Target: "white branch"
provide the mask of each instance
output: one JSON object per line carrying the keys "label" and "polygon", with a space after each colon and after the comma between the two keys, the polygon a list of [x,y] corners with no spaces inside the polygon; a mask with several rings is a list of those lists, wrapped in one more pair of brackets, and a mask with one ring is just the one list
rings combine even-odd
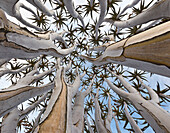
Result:
{"label": "white branch", "polygon": [[47,98],[48,93],[45,94],[37,101],[25,109],[26,110],[21,111],[20,118],[19,117],[20,121],[22,119],[27,115],[39,104],[44,100]]}
{"label": "white branch", "polygon": [[17,125],[20,120],[21,120],[27,115],[40,103],[46,98],[47,94],[46,93],[43,97],[33,104],[24,110],[22,111],[18,110],[18,109],[17,107],[9,113],[3,122],[2,126],[2,130],[1,131],[6,133],[10,133],[16,130]]}
{"label": "white branch", "polygon": [[61,4],[63,3],[58,0],[54,0],[60,5],[63,5]]}
{"label": "white branch", "polygon": [[151,88],[145,84],[143,82],[139,76],[137,76],[138,80],[141,82],[142,86],[144,86],[148,91],[151,98],[151,100],[152,100],[157,103],[159,103],[159,97],[157,93]]}
{"label": "white branch", "polygon": [[96,35],[96,40],[98,36],[98,29],[99,27],[102,23],[103,22],[106,15],[107,9],[107,0],[99,0],[100,8],[100,14],[99,19],[95,27]]}
{"label": "white branch", "polygon": [[64,70],[67,71],[71,68],[72,63],[73,62],[69,61],[68,65],[64,67]]}
{"label": "white branch", "polygon": [[119,16],[123,14],[128,8],[132,8],[133,7],[137,4],[139,4],[137,3],[141,0],[134,0],[129,4],[118,14],[117,18],[119,18]]}
{"label": "white branch", "polygon": [[120,127],[119,126],[118,121],[115,117],[115,114],[113,112],[113,117],[115,121],[116,127],[118,133],[121,133]]}
{"label": "white branch", "polygon": [[134,93],[138,92],[135,88],[130,85],[123,77],[122,75],[118,75],[109,69],[108,68],[106,69],[121,81],[121,82],[126,88],[129,92]]}
{"label": "white branch", "polygon": [[111,99],[109,93],[108,94],[108,112],[107,116],[105,120],[105,126],[107,130],[111,133],[111,129],[110,125],[112,120],[112,112],[113,114],[111,103]]}
{"label": "white branch", "polygon": [[57,101],[62,90],[63,84],[62,78],[63,74],[62,71],[63,69],[60,65],[60,60],[58,57],[56,65],[57,69],[55,80],[54,79],[55,84],[52,94],[47,107],[46,108],[46,109],[40,122],[41,123],[43,123],[50,114],[52,112],[53,108],[55,105],[55,104]]}
{"label": "white branch", "polygon": [[84,117],[87,123],[88,129],[90,133],[94,133],[88,120],[87,116],[87,112],[85,112],[85,117]]}
{"label": "white branch", "polygon": [[154,26],[162,21],[160,18],[159,20],[155,20],[151,23],[145,27],[141,28],[138,30],[137,31],[137,32],[141,32],[146,30]]}
{"label": "white branch", "polygon": [[124,108],[125,106],[125,112],[126,116],[128,119],[128,120],[130,123],[135,132],[136,133],[143,133],[139,127],[129,113],[127,107],[127,105],[124,101],[124,106],[125,104]]}
{"label": "white branch", "polygon": [[105,79],[105,80],[111,89],[115,92],[121,96],[125,98],[130,94],[120,89],[113,84],[111,83],[112,82],[107,79]]}
{"label": "white branch", "polygon": [[109,22],[114,24],[116,27],[123,28],[127,28],[142,24],[146,23],[150,21],[159,19],[164,18],[170,17],[170,13],[169,15],[170,9],[170,1],[168,0],[161,0],[145,11],[136,16],[135,17],[125,21],[119,21],[109,20]]}
{"label": "white branch", "polygon": [[39,27],[31,24],[24,19],[23,18],[20,12],[20,7],[22,7],[27,10],[30,11],[38,18],[39,17],[35,14],[37,13],[33,13],[35,12],[28,7],[23,4],[24,3],[17,2],[14,6],[13,12],[13,16],[22,23],[27,26],[35,29],[38,31],[42,31],[43,30]]}
{"label": "white branch", "polygon": [[45,7],[41,1],[37,0],[27,0],[27,1],[36,7],[45,14],[49,16],[54,16],[55,18],[56,20],[57,18],[55,14],[54,11],[50,10],[49,10]]}
{"label": "white branch", "polygon": [[39,128],[38,130],[39,127],[39,125],[40,119],[41,117],[44,112],[45,109],[42,109],[39,114],[35,120],[34,125],[33,125],[31,133],[38,133]]}
{"label": "white branch", "polygon": [[94,75],[88,88],[86,91],[82,92],[84,96],[86,96],[90,93],[92,86],[92,85],[94,81],[94,77],[95,79],[96,75]]}
{"label": "white branch", "polygon": [[16,108],[12,110],[3,121],[2,124],[1,128],[1,132],[6,133],[18,132],[16,130],[16,129],[19,119],[19,117],[21,113],[20,109],[19,111],[18,108]]}
{"label": "white branch", "polygon": [[66,42],[65,41],[62,36],[62,33],[61,35],[57,33],[52,33],[51,36],[51,40],[54,40],[52,41],[57,40],[58,40],[58,41],[63,43],[65,48],[67,48],[68,47]]}
{"label": "white branch", "polygon": [[2,65],[3,65],[9,61],[9,59],[0,59],[0,67],[2,67]]}
{"label": "white branch", "polygon": [[73,4],[72,0],[63,0],[64,4],[66,7],[68,11],[71,15],[73,18],[78,18],[81,22],[83,27],[85,27],[83,19],[75,10],[73,6]]}
{"label": "white branch", "polygon": [[78,70],[78,66],[76,69],[76,78],[73,84],[68,86],[68,88],[71,92],[72,98],[75,96],[78,91],[78,90],[80,86],[80,82],[81,76],[80,77]]}
{"label": "white branch", "polygon": [[96,128],[98,133],[107,133],[107,131],[105,127],[104,126],[103,120],[102,120],[101,116],[101,112],[100,107],[98,101],[98,93],[99,89],[97,87],[97,90],[96,95],[94,100],[95,104],[95,120]]}
{"label": "white branch", "polygon": [[26,69],[32,65],[28,65],[15,70],[8,69],[6,66],[8,64],[4,64],[4,65],[0,67],[0,77],[6,74],[13,74],[18,73]]}
{"label": "white branch", "polygon": [[53,88],[54,88],[54,83],[50,83],[48,84],[40,87],[26,86],[22,88],[19,88],[16,90],[7,91],[3,90],[5,91],[0,91],[0,117],[3,116],[9,112],[18,105],[23,102],[29,99],[38,95],[40,95],[48,91]]}
{"label": "white branch", "polygon": [[[56,57],[62,57],[67,55],[73,51],[75,47],[75,45],[72,47],[65,49],[61,49],[57,48],[52,40],[48,39],[49,40],[43,39],[42,39],[35,37],[30,37],[28,36],[15,33],[10,32],[6,34],[7,40],[10,43],[6,43],[9,44],[8,47],[4,47],[4,45],[0,51],[1,53],[5,53],[3,52],[6,51],[6,58],[20,58],[24,59],[33,58],[43,54],[50,55]],[[3,58],[5,57],[1,57],[1,55],[0,54],[0,58]],[[14,44],[11,47],[11,43]],[[10,48],[12,49],[9,49]]]}

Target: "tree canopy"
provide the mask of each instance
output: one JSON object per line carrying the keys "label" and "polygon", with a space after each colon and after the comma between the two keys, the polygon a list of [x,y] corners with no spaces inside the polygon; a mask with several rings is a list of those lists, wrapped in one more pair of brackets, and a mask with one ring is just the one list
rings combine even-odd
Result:
{"label": "tree canopy", "polygon": [[[79,1],[65,0],[27,0],[26,5],[24,1],[12,0],[0,0],[0,76],[2,81],[7,82],[7,85],[0,87],[0,98],[1,132],[58,132],[77,133],[84,132],[91,133],[96,132],[100,133],[121,132],[149,132],[166,133],[170,132],[170,126],[168,122],[170,119],[170,115],[164,106],[169,106],[170,97],[169,92],[170,88],[170,84],[160,85],[159,80],[155,86],[151,86],[148,81],[156,74],[170,78],[170,25],[170,0],[163,0],[159,1],[151,0],[134,0],[125,6],[120,6],[126,2],[119,0],[83,0]],[[24,27],[17,24],[6,18],[6,15],[16,18]],[[23,9],[31,16],[29,18],[23,13]]]}

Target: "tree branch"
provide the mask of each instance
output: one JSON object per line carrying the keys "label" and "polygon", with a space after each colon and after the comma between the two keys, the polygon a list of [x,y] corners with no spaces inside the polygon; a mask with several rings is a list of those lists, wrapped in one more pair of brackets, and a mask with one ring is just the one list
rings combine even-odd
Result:
{"label": "tree branch", "polygon": [[141,82],[142,86],[144,86],[148,91],[152,101],[157,102],[155,103],[159,103],[159,97],[157,93],[151,88],[145,84],[143,82],[139,76],[137,76],[138,80]]}
{"label": "tree branch", "polygon": [[129,113],[127,108],[127,104],[124,102],[125,113],[127,118],[128,118],[128,120],[130,123],[135,132],[136,133],[143,133],[139,127]]}
{"label": "tree branch", "polygon": [[113,112],[113,117],[115,121],[116,127],[118,133],[121,133],[121,131],[119,127],[118,121],[115,117],[115,114]]}
{"label": "tree branch", "polygon": [[136,93],[138,91],[133,87],[124,79],[122,75],[118,75],[109,69],[107,67],[107,70],[120,80],[123,85],[125,86],[128,91],[132,93]]}
{"label": "tree branch", "polygon": [[107,19],[104,21],[109,22],[113,24],[117,27],[122,28],[127,28],[142,24],[146,23],[150,21],[159,19],[164,18],[170,17],[169,11],[170,13],[169,3],[170,1],[168,0],[161,0],[145,11],[136,16],[135,17],[125,21],[116,21]]}

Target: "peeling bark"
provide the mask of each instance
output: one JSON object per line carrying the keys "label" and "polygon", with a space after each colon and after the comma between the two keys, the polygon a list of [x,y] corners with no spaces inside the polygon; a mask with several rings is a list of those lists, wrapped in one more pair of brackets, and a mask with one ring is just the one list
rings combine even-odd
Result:
{"label": "peeling bark", "polygon": [[89,61],[98,66],[109,63],[114,63],[123,65],[154,73],[170,77],[170,69],[169,71],[170,64],[169,59],[170,61],[170,52],[169,54],[170,48],[170,26],[169,28],[170,22],[167,22],[162,24],[143,32],[126,39],[122,40],[122,41],[111,44],[107,44],[103,46],[100,46],[96,48],[91,49],[94,50],[100,50],[104,51],[102,55],[97,58],[91,58],[87,56],[81,56],[81,58],[83,58]]}
{"label": "peeling bark", "polygon": [[[55,86],[52,93],[49,103],[40,122],[39,128],[38,126],[37,129],[41,133],[45,132],[49,132],[66,133],[64,132],[70,133],[74,132],[74,133],[82,131],[83,133],[84,123],[84,99],[87,93],[87,91],[79,93],[82,95],[76,95],[79,89],[80,85],[80,79],[83,78],[83,75],[79,75],[78,70],[77,68],[76,71],[76,78],[73,84],[67,84],[65,81],[65,71],[67,71],[71,66],[70,62],[69,65],[65,67],[61,67],[60,65],[60,61],[58,58],[57,64],[59,65],[56,65],[57,71],[55,81]],[[77,96],[76,97],[75,104],[72,108],[72,100],[75,95]]]}
{"label": "peeling bark", "polygon": [[39,128],[39,133],[47,132],[51,132],[64,133],[66,132],[67,114],[67,88],[68,90],[67,85],[64,80],[64,75],[63,75],[65,70],[64,70],[65,68],[60,66],[60,59],[58,59],[57,62],[56,67],[57,69],[55,81],[55,86],[52,93],[49,103],[45,111],[41,120],[40,119],[40,124],[38,128]]}

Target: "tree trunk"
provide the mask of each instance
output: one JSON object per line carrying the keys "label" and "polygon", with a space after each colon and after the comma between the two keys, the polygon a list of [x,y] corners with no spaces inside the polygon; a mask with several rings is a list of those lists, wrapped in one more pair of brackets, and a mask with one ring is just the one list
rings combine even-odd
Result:
{"label": "tree trunk", "polygon": [[109,44],[108,43],[98,47],[90,49],[90,50],[95,51],[99,51],[103,50],[104,51],[102,55],[95,59],[96,58],[91,58],[86,56],[82,56],[80,57],[84,58],[98,66],[101,65],[109,63],[114,63],[123,65],[154,73],[170,77],[170,71],[169,66],[170,68],[170,61],[169,63],[170,57],[170,28],[169,29],[170,21],[165,23],[148,30],[116,43],[107,45]]}
{"label": "tree trunk", "polygon": [[67,90],[66,86],[67,87],[65,83],[64,84],[64,80],[62,83],[63,87],[62,85],[62,90],[57,101],[54,106],[53,109],[52,109],[50,114],[46,120],[41,124],[40,125],[39,133],[65,133],[66,131],[67,111]]}

